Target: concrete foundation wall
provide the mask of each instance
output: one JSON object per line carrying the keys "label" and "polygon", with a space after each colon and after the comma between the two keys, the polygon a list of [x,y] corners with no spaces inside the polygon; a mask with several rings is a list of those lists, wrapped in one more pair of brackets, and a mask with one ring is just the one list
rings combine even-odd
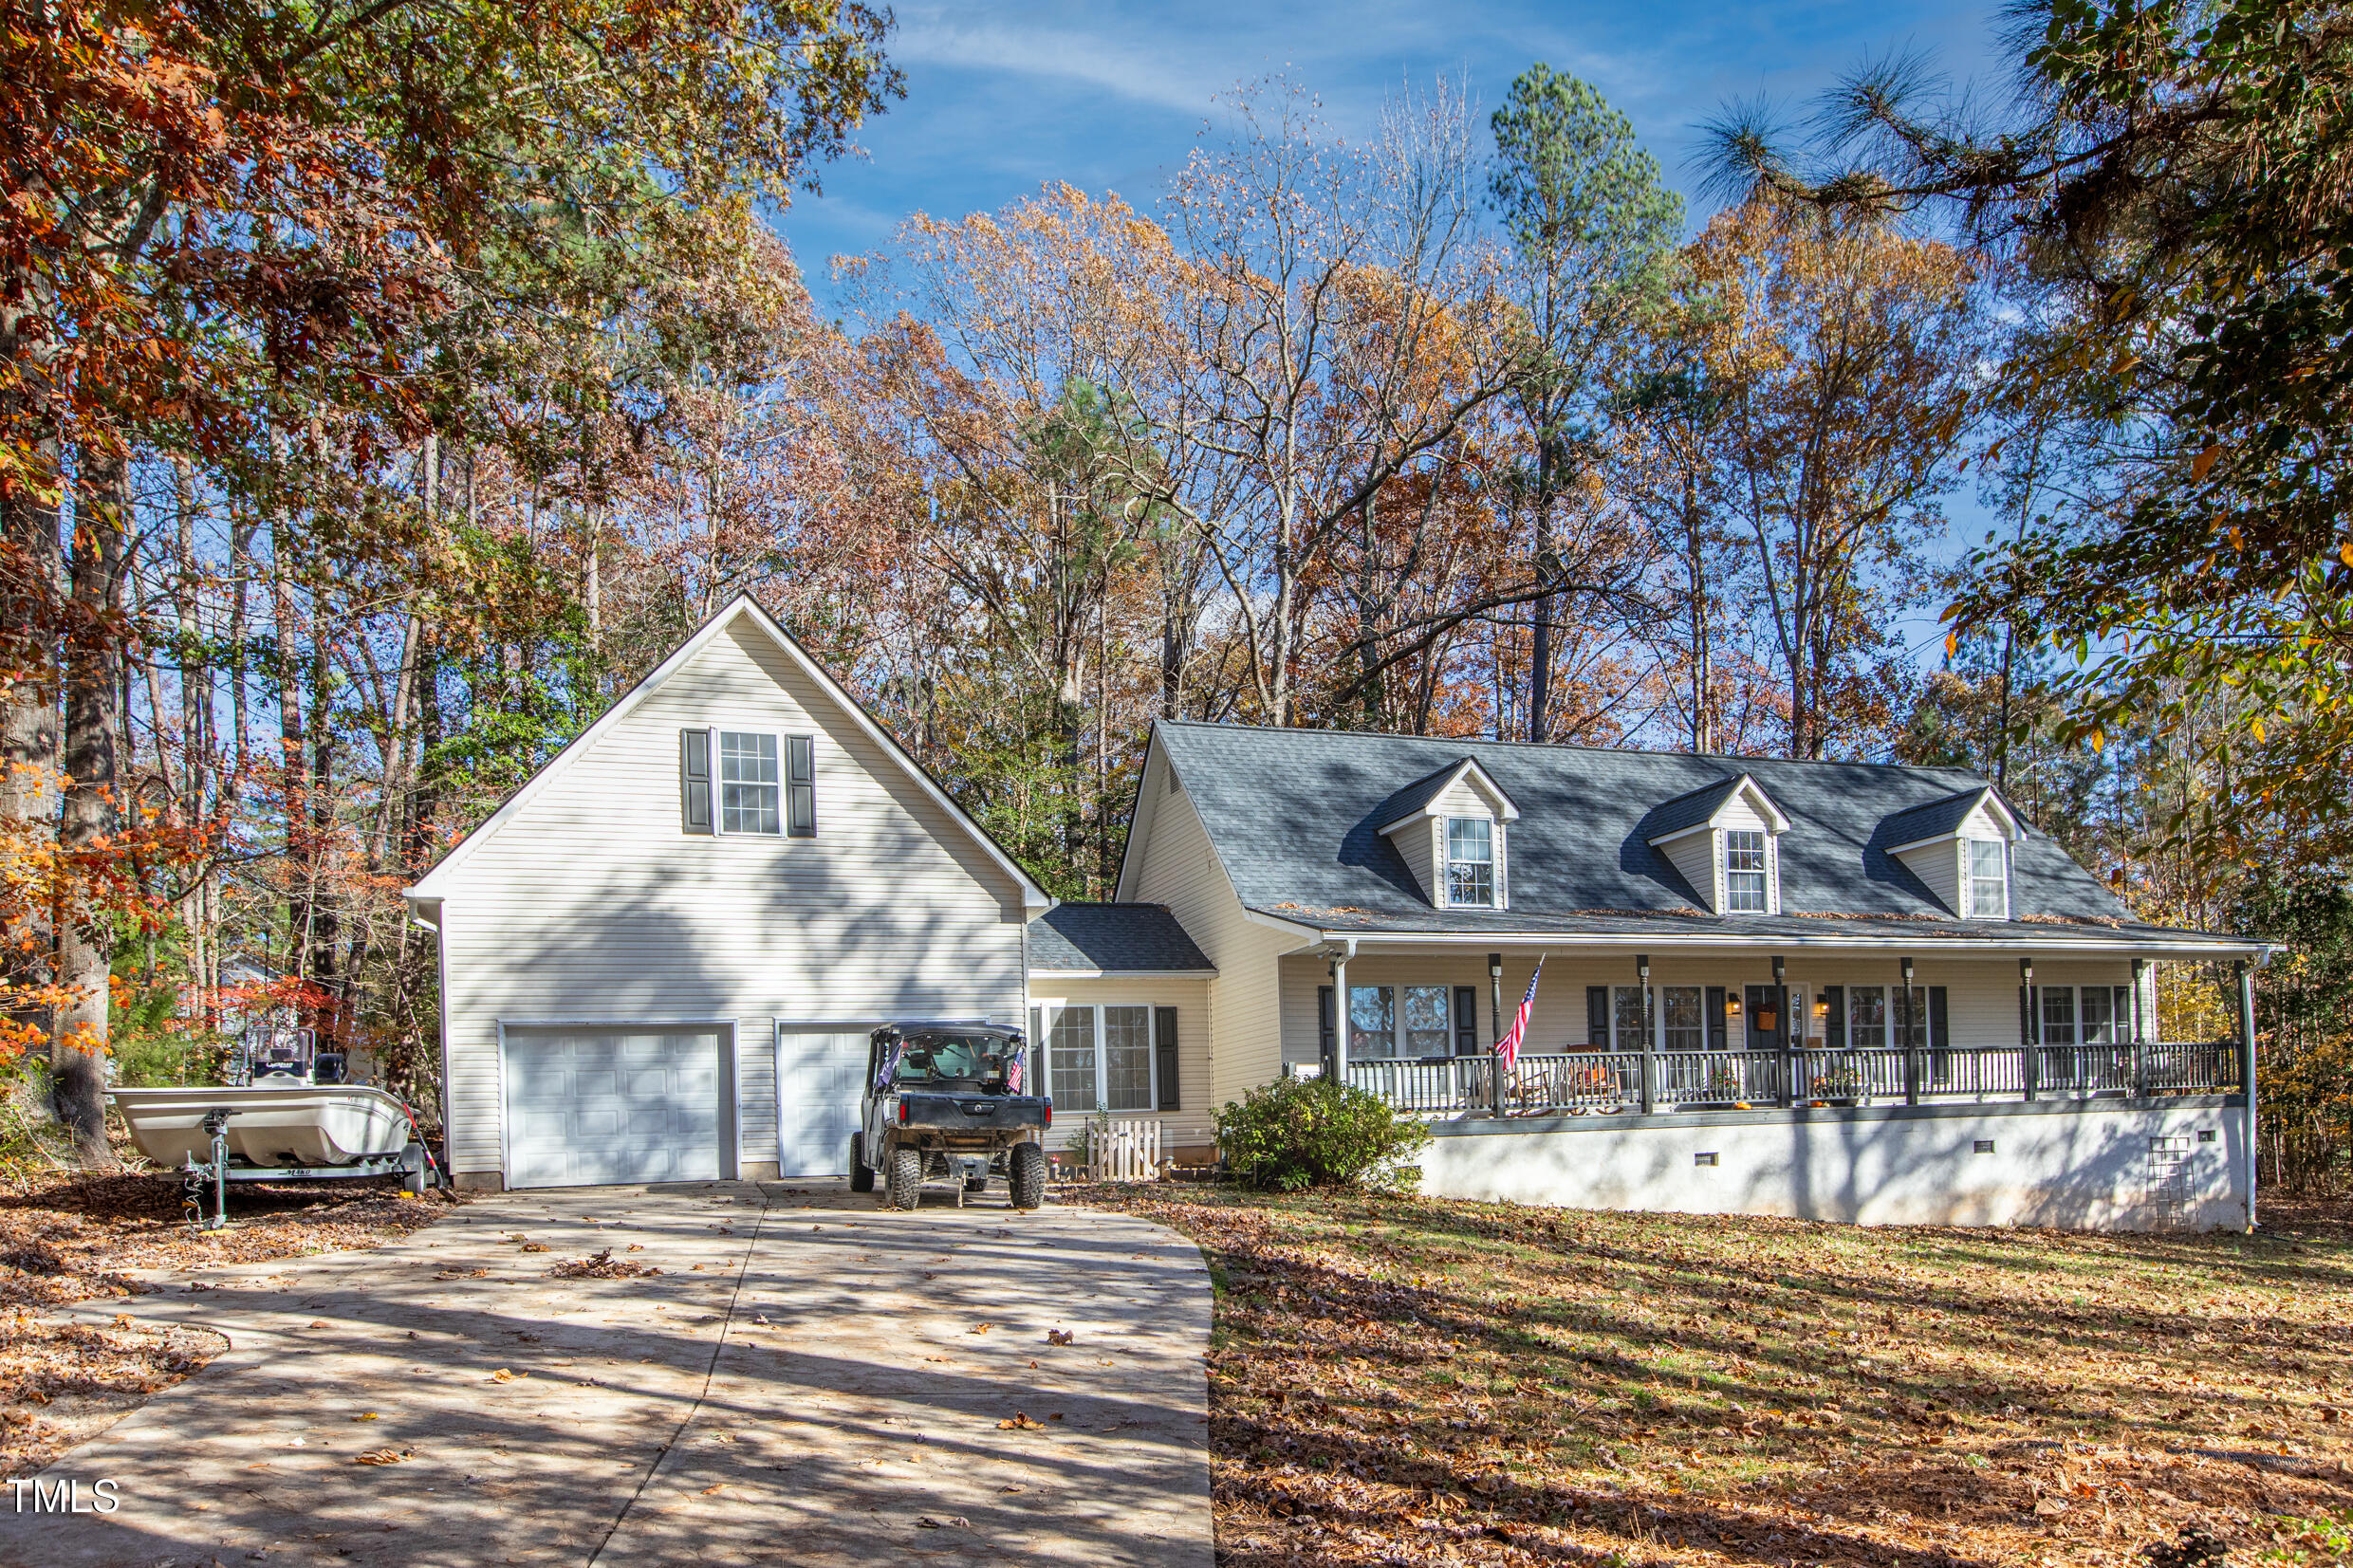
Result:
{"label": "concrete foundation wall", "polygon": [[1423,1156],[1423,1190],[1433,1195],[1603,1209],[1778,1215],[1861,1224],[2030,1225],[2105,1230],[2243,1227],[2248,1218],[2243,1107],[2207,1100],[2084,1109],[2072,1104],[1875,1108],[1791,1113],[1680,1114],[1667,1116],[1443,1122]]}

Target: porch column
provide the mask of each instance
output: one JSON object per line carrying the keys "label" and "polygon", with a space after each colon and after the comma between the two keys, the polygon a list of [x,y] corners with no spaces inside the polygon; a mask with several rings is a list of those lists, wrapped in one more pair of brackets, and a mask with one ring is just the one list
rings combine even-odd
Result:
{"label": "porch column", "polygon": [[2246,1229],[2251,1233],[2256,1227],[2256,1190],[2259,1161],[2258,1127],[2256,1098],[2256,1042],[2254,1026],[2254,1005],[2251,967],[2243,960],[2235,965],[2239,993],[2240,1049],[2244,1112],[2244,1144],[2246,1154]]}
{"label": "porch column", "polygon": [[1348,1057],[1352,1023],[1347,978],[1348,950],[1344,948],[1332,959],[1331,969],[1334,987],[1334,1041],[1330,1071],[1335,1080],[1343,1084],[1348,1081]]}
{"label": "porch column", "polygon": [[[1777,1098],[1780,1106],[1786,1109],[1793,1104],[1799,1060],[1796,1053],[1803,1043],[1804,1020],[1796,1015],[1791,1005],[1786,980],[1785,955],[1775,954],[1770,961],[1781,1024],[1780,1042],[1782,1047]],[[1745,1087],[1746,1073],[1742,1075]]]}
{"label": "porch column", "polygon": [[2149,1094],[2146,1043],[2140,1009],[2140,996],[2145,966],[2144,959],[2136,957],[2132,962],[2132,983],[2128,1013],[2133,1051],[2134,1094],[2136,1098],[2146,1098]]}
{"label": "porch column", "polygon": [[1501,1059],[1496,1049],[1500,1044],[1505,1029],[1501,978],[1503,970],[1503,954],[1491,951],[1488,956],[1488,967],[1491,982],[1491,1013],[1493,1024],[1488,1061],[1490,1113],[1498,1117],[1502,1116],[1504,1101]]}
{"label": "porch column", "polygon": [[1919,1100],[1919,1060],[1915,1042],[1915,1016],[1916,1010],[1914,991],[1915,967],[1914,959],[1908,955],[1900,959],[1903,1002],[1899,1024],[1902,1032],[1905,1097],[1907,1105],[1917,1105]]}
{"label": "porch column", "polygon": [[1650,968],[1647,954],[1637,954],[1637,962],[1642,1017],[1640,1074],[1640,1111],[1644,1116],[1654,1114],[1656,1106],[1656,1043],[1652,1027],[1649,981]]}
{"label": "porch column", "polygon": [[2038,992],[2034,983],[2033,959],[2021,958],[2022,993],[2026,1014],[2022,1030],[2022,1098],[2028,1101],[2036,1100],[2039,1081],[2041,1014]]}

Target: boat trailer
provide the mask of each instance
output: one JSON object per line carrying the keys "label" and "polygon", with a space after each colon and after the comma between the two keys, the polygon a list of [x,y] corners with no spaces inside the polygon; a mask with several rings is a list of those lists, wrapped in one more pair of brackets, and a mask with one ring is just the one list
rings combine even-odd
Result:
{"label": "boat trailer", "polygon": [[[346,1164],[312,1167],[269,1167],[231,1164],[226,1133],[232,1113],[224,1108],[207,1112],[202,1126],[211,1140],[211,1160],[199,1161],[190,1153],[180,1172],[183,1210],[190,1223],[207,1230],[225,1227],[228,1183],[370,1177],[402,1174],[404,1191],[420,1196],[430,1186],[447,1185],[428,1145],[413,1141],[398,1153],[361,1157]],[[205,1213],[209,1195],[211,1213]]]}

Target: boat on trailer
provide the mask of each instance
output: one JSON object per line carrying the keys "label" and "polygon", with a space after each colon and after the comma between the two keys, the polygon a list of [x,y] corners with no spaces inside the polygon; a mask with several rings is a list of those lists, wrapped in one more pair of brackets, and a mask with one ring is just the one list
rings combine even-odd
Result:
{"label": "boat on trailer", "polygon": [[[306,1049],[251,1061],[250,1081],[238,1084],[113,1089],[109,1093],[137,1145],[151,1161],[179,1173],[192,1215],[213,1228],[225,1223],[227,1189],[231,1182],[400,1175],[408,1191],[421,1193],[439,1171],[417,1134],[413,1117],[403,1101],[381,1088],[342,1081],[343,1058]],[[202,1213],[208,1194],[213,1213]]]}

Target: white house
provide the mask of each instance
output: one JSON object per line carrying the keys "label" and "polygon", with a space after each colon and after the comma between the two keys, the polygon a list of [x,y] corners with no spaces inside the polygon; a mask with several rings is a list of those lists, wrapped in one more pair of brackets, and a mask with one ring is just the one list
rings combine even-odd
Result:
{"label": "white house", "polygon": [[[843,1169],[867,1028],[898,1017],[1027,1023],[1057,1105],[1056,1143],[1093,1115],[1159,1119],[1164,1149],[1210,1157],[1215,1107],[1288,1073],[1334,1073],[1433,1121],[1432,1190],[1566,1203],[1951,1222],[2246,1223],[2252,1124],[2239,1043],[2158,1041],[2149,959],[2259,960],[2257,943],[2142,924],[1979,778],[1950,771],[1161,722],[1151,733],[1115,903],[1056,906],[756,604],[725,609],[409,891],[417,917],[439,931],[450,1159],[459,1179],[483,1186],[831,1173]],[[1516,1068],[1499,1074],[1491,1049],[1544,962]]]}

